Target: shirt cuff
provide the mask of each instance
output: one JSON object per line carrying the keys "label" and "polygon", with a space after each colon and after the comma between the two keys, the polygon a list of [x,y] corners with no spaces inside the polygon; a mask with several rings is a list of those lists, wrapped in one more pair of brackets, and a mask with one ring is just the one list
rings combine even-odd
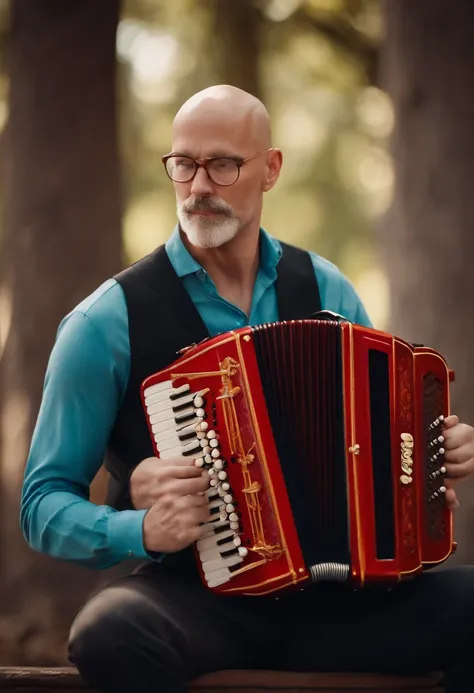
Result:
{"label": "shirt cuff", "polygon": [[112,513],[109,518],[108,532],[109,546],[112,553],[119,561],[135,558],[149,560],[161,560],[163,554],[149,554],[146,550],[143,544],[143,520],[148,510],[124,510]]}

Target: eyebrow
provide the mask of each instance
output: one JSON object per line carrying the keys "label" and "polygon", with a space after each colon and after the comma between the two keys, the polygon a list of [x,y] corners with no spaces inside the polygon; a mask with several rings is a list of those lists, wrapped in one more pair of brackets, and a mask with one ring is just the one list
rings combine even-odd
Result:
{"label": "eyebrow", "polygon": [[[241,161],[246,157],[240,156],[242,155],[230,154],[221,150],[217,150],[207,157],[205,157],[206,160],[210,159],[223,158],[229,159],[237,161]],[[194,159],[194,158],[191,154],[183,152],[172,151],[170,155],[177,156],[188,157]]]}

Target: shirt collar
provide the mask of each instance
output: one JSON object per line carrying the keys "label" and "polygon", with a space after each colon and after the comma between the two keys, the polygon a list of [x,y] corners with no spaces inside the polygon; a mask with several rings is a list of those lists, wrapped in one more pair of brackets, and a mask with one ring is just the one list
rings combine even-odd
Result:
{"label": "shirt collar", "polygon": [[[185,246],[181,238],[178,225],[176,225],[165,246],[167,254],[175,272],[180,278],[190,274],[196,274],[204,268],[194,259]],[[260,268],[271,278],[276,272],[276,268],[281,257],[282,251],[280,242],[269,234],[262,226],[260,232]]]}

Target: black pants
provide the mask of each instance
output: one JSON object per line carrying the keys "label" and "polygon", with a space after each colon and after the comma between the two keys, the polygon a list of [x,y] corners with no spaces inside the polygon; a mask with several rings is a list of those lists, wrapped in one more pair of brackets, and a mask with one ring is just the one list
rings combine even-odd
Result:
{"label": "black pants", "polygon": [[173,566],[150,564],[108,586],[92,598],[78,614],[71,629],[70,658],[86,681],[103,693],[184,693],[188,679],[198,674],[215,670],[244,668],[309,671],[358,671],[402,674],[425,673],[444,669],[448,693],[473,693],[474,675],[471,661],[474,654],[474,567],[452,568],[437,572],[427,572],[389,592],[366,590],[354,592],[341,585],[320,584],[285,598],[215,596],[202,586],[196,572],[187,573]]}

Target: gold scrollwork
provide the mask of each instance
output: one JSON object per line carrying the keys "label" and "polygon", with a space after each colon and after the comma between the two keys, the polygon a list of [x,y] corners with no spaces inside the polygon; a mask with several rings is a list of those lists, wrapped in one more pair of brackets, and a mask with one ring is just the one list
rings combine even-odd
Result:
{"label": "gold scrollwork", "polygon": [[414,443],[413,436],[409,433],[401,433],[401,459],[400,463],[401,467],[401,471],[400,482],[405,485],[411,484],[413,480],[412,476],[413,470],[413,451]]}
{"label": "gold scrollwork", "polygon": [[[263,560],[261,562],[253,563],[248,567],[255,567],[271,559],[277,558],[284,552],[279,545],[271,545],[266,541],[261,508],[260,497],[263,485],[252,479],[249,469],[256,457],[252,453],[255,443],[246,451],[243,444],[234,400],[235,396],[241,392],[241,388],[233,383],[232,379],[236,376],[240,368],[240,364],[230,357],[226,357],[219,365],[220,371],[185,373],[171,373],[171,380],[183,378],[190,380],[201,378],[220,377],[222,382],[220,394],[216,399],[221,400],[225,426],[227,431],[230,450],[232,455],[240,465],[244,483],[243,491],[250,520],[250,528],[253,539],[253,546],[248,549],[261,555]],[[235,575],[244,570],[234,571]]]}
{"label": "gold scrollwork", "polygon": [[254,442],[249,450],[245,450],[243,443],[234,400],[235,395],[240,392],[240,387],[234,386],[232,379],[238,372],[239,365],[232,358],[226,358],[220,365],[221,370],[222,386],[219,398],[222,402],[225,425],[227,429],[229,442],[232,456],[236,458],[236,462],[239,463],[243,477],[244,485],[243,491],[250,521],[250,527],[254,544],[249,550],[257,553],[266,559],[273,559],[281,555],[282,551],[281,547],[277,545],[271,545],[266,541],[261,508],[260,495],[263,486],[251,477],[250,468],[256,456],[252,453],[255,446]]}

